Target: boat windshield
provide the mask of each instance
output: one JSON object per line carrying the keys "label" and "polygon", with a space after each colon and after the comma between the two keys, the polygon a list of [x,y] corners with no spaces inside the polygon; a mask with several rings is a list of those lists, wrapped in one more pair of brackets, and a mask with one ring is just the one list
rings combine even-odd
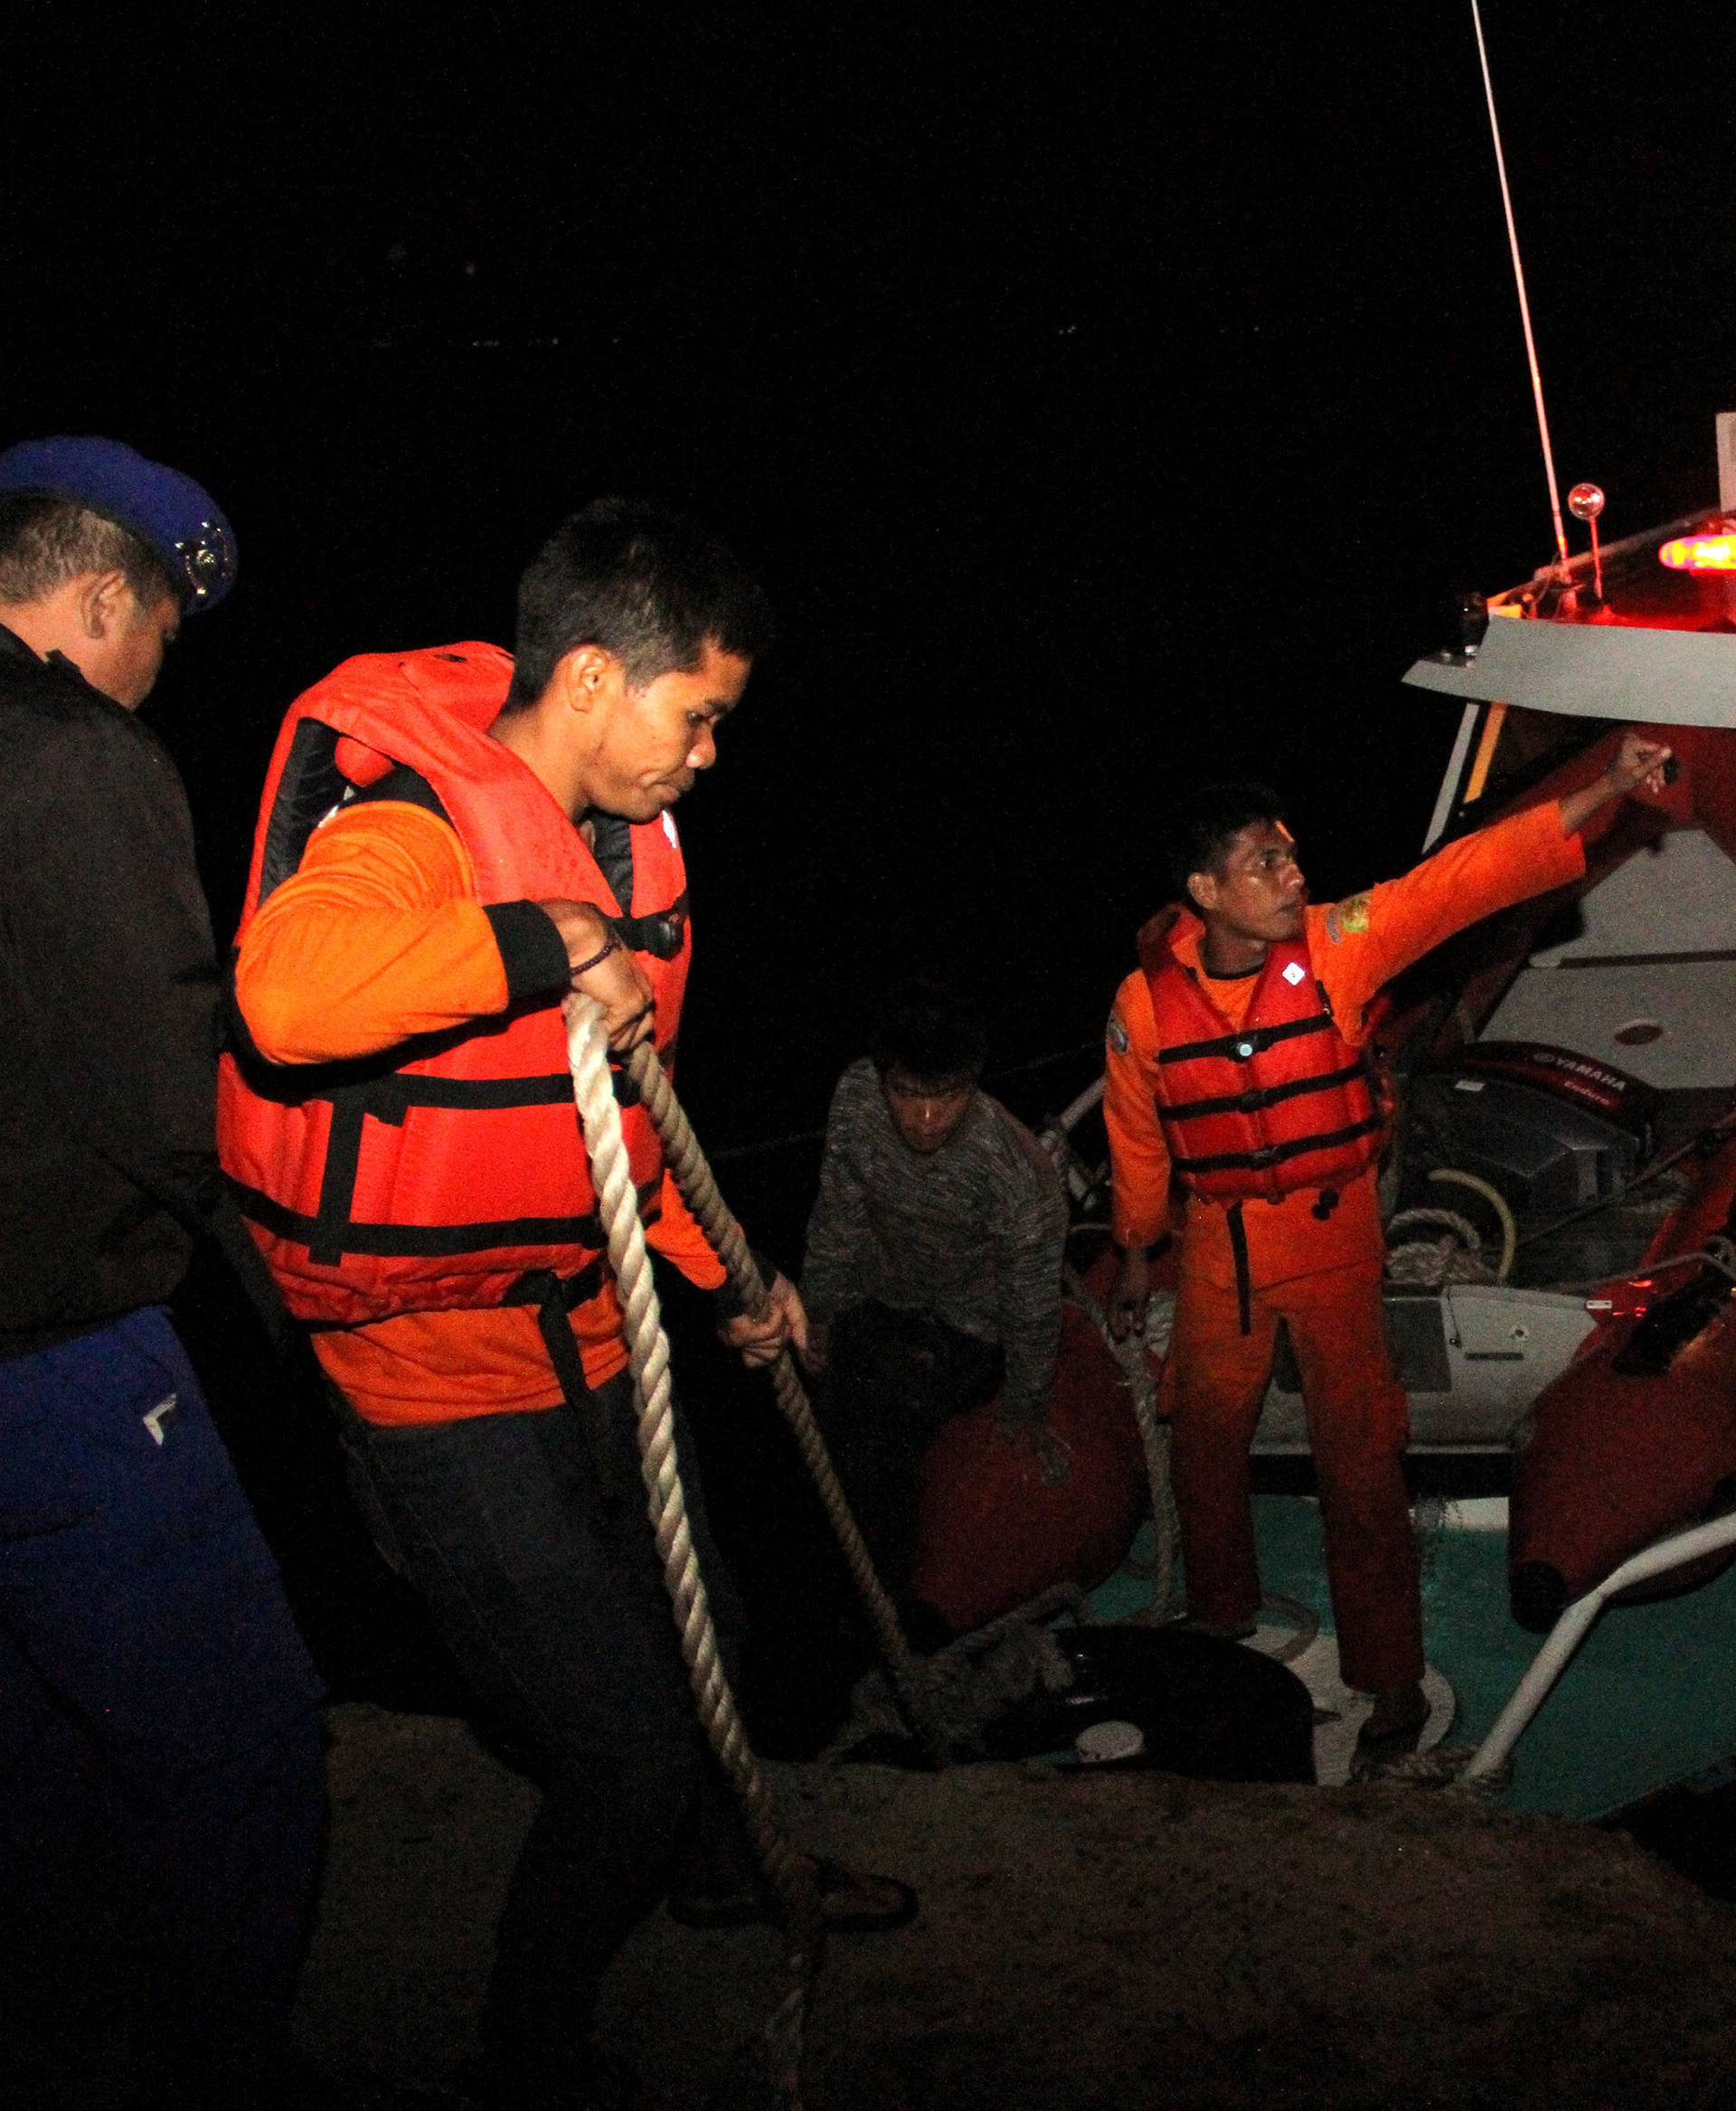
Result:
{"label": "boat windshield", "polygon": [[1467,834],[1493,819],[1500,811],[1565,762],[1601,740],[1616,721],[1603,719],[1578,718],[1493,702],[1481,705],[1462,754],[1459,781],[1442,840]]}

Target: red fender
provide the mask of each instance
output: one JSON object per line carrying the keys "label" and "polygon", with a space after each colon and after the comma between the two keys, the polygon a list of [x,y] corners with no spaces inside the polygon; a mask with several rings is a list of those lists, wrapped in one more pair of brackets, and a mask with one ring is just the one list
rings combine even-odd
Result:
{"label": "red fender", "polygon": [[[1728,1503],[1736,1487],[1736,1297],[1718,1277],[1665,1370],[1621,1369],[1649,1310],[1694,1281],[1690,1272],[1662,1272],[1654,1279],[1642,1261],[1631,1283],[1612,1286],[1613,1310],[1533,1405],[1529,1437],[1515,1456],[1508,1542],[1514,1610],[1523,1624],[1542,1627],[1659,1534],[1691,1524]],[[1694,1188],[1654,1239],[1646,1261],[1702,1248],[1708,1237],[1725,1232],[1736,1198],[1736,1139],[1731,1139],[1705,1163]]]}
{"label": "red fender", "polygon": [[1000,1399],[947,1424],[926,1456],[920,1487],[918,1553],[910,1589],[937,1610],[956,1634],[969,1632],[1062,1581],[1094,1588],[1118,1568],[1150,1504],[1143,1452],[1129,1394],[1114,1355],[1083,1312],[1064,1304],[1058,1372],[1048,1407],[1049,1428],[1069,1454],[1069,1471],[1055,1485],[1045,1485],[1037,1456],[999,1429]]}

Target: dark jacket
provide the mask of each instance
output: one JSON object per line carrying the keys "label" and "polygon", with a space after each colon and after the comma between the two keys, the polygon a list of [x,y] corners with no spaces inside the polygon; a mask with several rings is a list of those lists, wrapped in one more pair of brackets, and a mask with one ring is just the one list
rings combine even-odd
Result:
{"label": "dark jacket", "polygon": [[186,796],[172,760],[136,715],[99,693],[59,655],[47,664],[0,626],[0,1357],[27,1352],[168,1297],[185,1272],[194,1231],[204,1224],[215,1196],[214,1088],[217,978],[209,915],[197,877]]}

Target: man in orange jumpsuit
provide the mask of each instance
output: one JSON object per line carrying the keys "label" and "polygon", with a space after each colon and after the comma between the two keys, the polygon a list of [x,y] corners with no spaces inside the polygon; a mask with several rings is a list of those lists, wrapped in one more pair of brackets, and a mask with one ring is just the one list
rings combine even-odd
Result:
{"label": "man in orange jumpsuit", "polygon": [[1309,905],[1305,881],[1273,796],[1256,786],[1202,793],[1178,850],[1190,906],[1164,912],[1141,931],[1141,966],[1120,985],[1109,1023],[1105,1109],[1112,1161],[1114,1235],[1123,1253],[1109,1317],[1118,1335],[1142,1321],[1149,1287],[1148,1249],[1169,1226],[1172,1178],[1184,1189],[1176,1310],[1165,1383],[1191,1625],[1235,1638],[1251,1632],[1260,1600],[1247,1457],[1269,1378],[1278,1322],[1286,1323],[1300,1371],[1319,1490],[1329,1583],[1344,1682],[1374,1697],[1359,1741],[1368,1758],[1407,1749],[1426,1720],[1418,1570],[1401,1465],[1409,1418],[1383,1334],[1381,1287],[1384,1250],[1376,1191],[1380,1116],[1360,1058],[1369,1007],[1383,984],[1453,934],[1496,910],[1576,879],[1585,868],[1579,832],[1599,807],[1642,784],[1657,790],[1669,750],[1629,732],[1610,765],[1591,785],[1451,843],[1404,877],[1330,906]]}

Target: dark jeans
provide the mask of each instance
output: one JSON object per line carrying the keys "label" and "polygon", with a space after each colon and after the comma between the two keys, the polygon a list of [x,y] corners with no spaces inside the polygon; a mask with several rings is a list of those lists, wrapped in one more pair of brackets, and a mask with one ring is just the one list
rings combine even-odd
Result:
{"label": "dark jeans", "polygon": [[990,1399],[1003,1380],[1004,1360],[999,1346],[963,1334],[925,1311],[899,1310],[869,1300],[841,1312],[832,1328],[828,1372],[816,1399],[816,1410],[842,1484],[883,1584],[895,1596],[908,1585],[915,1558],[918,1482],[922,1457],[948,1420]]}
{"label": "dark jeans", "polygon": [[[343,1409],[345,1441],[363,1512],[426,1599],[447,1646],[483,1706],[526,1748],[545,1793],[510,1882],[483,2020],[484,2046],[498,2059],[524,2067],[553,2066],[582,2049],[598,1981],[637,1918],[668,1885],[673,1871],[722,1882],[747,1876],[746,1851],[698,1723],[638,1474],[630,1381],[623,1375],[597,1392],[618,1500],[606,1508],[579,1418],[568,1408],[489,1415],[414,1428],[380,1428]],[[707,1529],[688,1444],[680,1445],[688,1517],[721,1635],[735,1626],[734,1599]]]}
{"label": "dark jeans", "polygon": [[323,1811],[317,1681],[293,1623],[278,1575],[166,1314],[152,1308],[45,1351],[0,1362],[0,2001],[14,2008],[8,2045],[33,2038],[47,2068],[99,2064],[106,2049],[151,2103],[243,2106],[279,2065],[305,1936]]}

